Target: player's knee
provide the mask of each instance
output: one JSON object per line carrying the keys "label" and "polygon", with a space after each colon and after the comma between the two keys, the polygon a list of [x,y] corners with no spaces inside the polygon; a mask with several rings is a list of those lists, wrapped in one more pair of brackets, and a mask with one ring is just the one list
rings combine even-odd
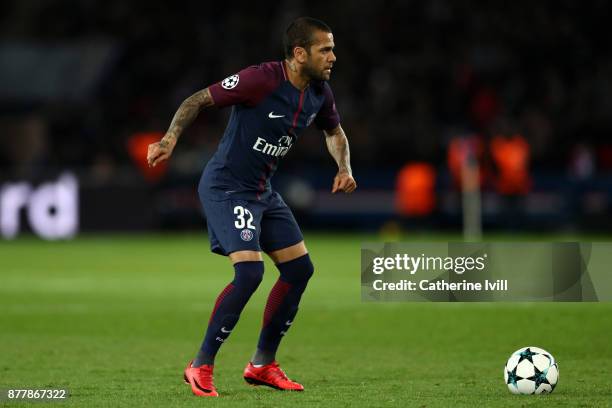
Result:
{"label": "player's knee", "polygon": [[307,281],[313,276],[314,272],[314,266],[308,254],[304,255],[305,260],[305,264],[302,270],[302,280]]}
{"label": "player's knee", "polygon": [[234,285],[242,287],[251,291],[255,291],[263,279],[264,269],[264,264],[260,261],[253,262],[241,262],[234,264],[235,274]]}
{"label": "player's knee", "polygon": [[286,281],[292,283],[307,283],[314,273],[314,266],[308,254],[304,255],[291,261],[276,265],[281,273],[281,278]]}

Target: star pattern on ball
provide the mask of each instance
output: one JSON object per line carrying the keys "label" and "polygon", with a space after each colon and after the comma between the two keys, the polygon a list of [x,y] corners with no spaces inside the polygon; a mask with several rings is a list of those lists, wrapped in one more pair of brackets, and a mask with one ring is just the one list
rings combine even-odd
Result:
{"label": "star pattern on ball", "polygon": [[524,360],[528,360],[529,361],[533,364],[533,359],[532,357],[537,354],[539,354],[531,351],[530,348],[525,349],[527,350],[522,351],[519,355],[520,356],[519,360],[517,364]]}
{"label": "star pattern on ball", "polygon": [[536,390],[542,384],[546,384],[551,385],[546,377],[548,369],[541,371],[534,365],[535,374],[533,376],[526,378],[533,381],[534,381]]}
{"label": "star pattern on ball", "polygon": [[524,347],[512,353],[505,366],[504,371],[504,379],[507,386],[512,394],[538,394],[551,393],[555,388],[558,382],[558,365],[553,356],[544,350],[534,347]]}
{"label": "star pattern on ball", "polygon": [[553,360],[552,356],[548,355],[550,354],[542,353],[542,355],[546,357],[549,361],[549,365],[552,365],[553,364]]}
{"label": "star pattern on ball", "polygon": [[524,379],[516,374],[516,372],[517,368],[516,365],[512,371],[507,371],[508,377],[507,384],[511,384],[517,387],[517,381],[522,379]]}

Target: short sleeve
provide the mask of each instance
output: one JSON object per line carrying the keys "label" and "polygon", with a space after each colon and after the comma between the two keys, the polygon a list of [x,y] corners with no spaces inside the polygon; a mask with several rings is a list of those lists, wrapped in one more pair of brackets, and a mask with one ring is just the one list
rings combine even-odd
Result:
{"label": "short sleeve", "polygon": [[267,69],[263,64],[248,67],[210,86],[209,89],[215,106],[224,107],[232,105],[243,104],[253,106],[257,104],[269,91],[275,87],[275,76],[273,70]]}
{"label": "short sleeve", "polygon": [[325,98],[323,103],[315,119],[315,123],[318,128],[324,130],[331,130],[337,127],[340,122],[340,118],[336,108],[334,97],[331,88],[328,83],[325,83],[323,91]]}

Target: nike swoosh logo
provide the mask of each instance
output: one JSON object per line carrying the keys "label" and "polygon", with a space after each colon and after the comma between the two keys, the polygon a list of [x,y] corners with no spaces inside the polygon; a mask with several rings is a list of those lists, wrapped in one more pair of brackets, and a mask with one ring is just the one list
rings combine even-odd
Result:
{"label": "nike swoosh logo", "polygon": [[222,327],[221,330],[222,333],[231,333],[232,330],[228,330],[224,328],[226,327]]}
{"label": "nike swoosh logo", "polygon": [[201,391],[205,393],[212,393],[212,390],[207,389],[201,386],[200,385],[197,381],[197,380],[194,379],[194,385]]}
{"label": "nike swoosh logo", "polygon": [[291,320],[287,320],[285,324],[288,326],[289,326],[294,322]]}
{"label": "nike swoosh logo", "polygon": [[285,116],[286,115],[275,115],[273,111],[271,111],[268,116],[269,118],[273,119],[277,118],[281,118]]}

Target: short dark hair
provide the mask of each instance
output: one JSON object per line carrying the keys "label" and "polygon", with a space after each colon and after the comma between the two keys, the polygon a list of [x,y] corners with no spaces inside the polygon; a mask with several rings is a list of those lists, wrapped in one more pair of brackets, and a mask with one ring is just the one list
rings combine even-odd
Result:
{"label": "short dark hair", "polygon": [[322,31],[327,33],[331,33],[331,28],[326,24],[320,20],[309,17],[299,17],[289,25],[285,32],[283,40],[284,49],[286,58],[293,58],[293,49],[296,47],[300,47],[305,48],[308,53],[310,53],[310,46],[313,45],[313,35],[315,31]]}

